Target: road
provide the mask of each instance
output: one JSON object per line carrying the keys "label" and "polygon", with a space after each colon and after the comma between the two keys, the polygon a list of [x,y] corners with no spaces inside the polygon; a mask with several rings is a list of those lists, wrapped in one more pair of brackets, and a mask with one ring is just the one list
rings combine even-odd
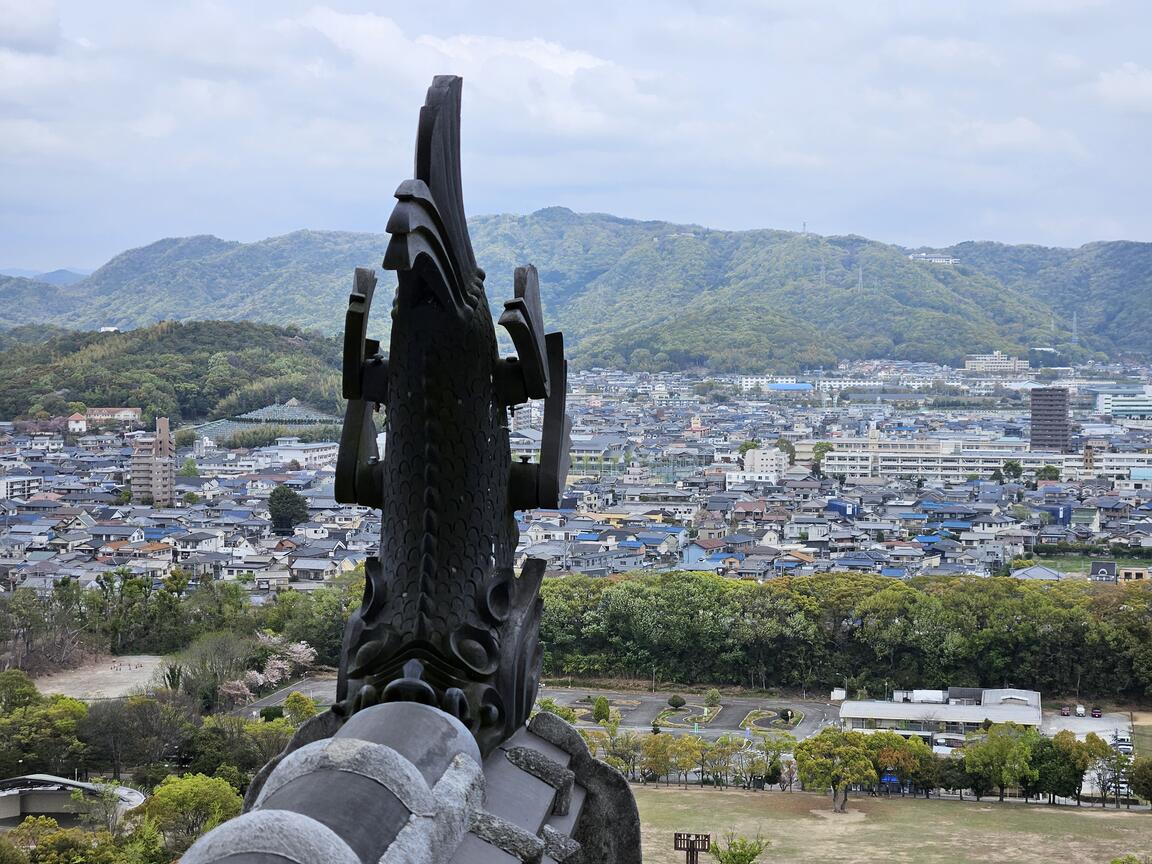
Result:
{"label": "road", "polygon": [[[722,698],[721,709],[709,724],[700,726],[699,735],[712,741],[726,734],[743,734],[740,724],[751,711],[789,708],[803,713],[803,718],[796,728],[789,731],[800,739],[808,737],[834,722],[838,715],[838,707],[828,702],[727,696]],[[671,692],[634,692],[583,688],[547,687],[540,690],[540,697],[553,699],[563,706],[587,710],[589,719],[578,722],[576,726],[595,727],[590,718],[591,700],[597,696],[605,696],[621,713],[621,728],[639,732],[648,732],[659,713],[668,707],[667,700]],[[323,705],[331,705],[335,698],[336,680],[332,678],[309,678],[264,697],[235,712],[255,714],[261,709],[282,704],[289,693],[298,690]],[[688,696],[688,704],[702,704],[703,698]],[[674,733],[688,731],[666,726],[665,731]]]}
{"label": "road", "polygon": [[262,708],[271,707],[281,705],[290,693],[296,691],[303,693],[316,701],[319,705],[330,705],[335,701],[336,681],[335,677],[326,677],[314,678],[309,677],[265,696],[231,712],[235,714],[250,714],[255,717]]}

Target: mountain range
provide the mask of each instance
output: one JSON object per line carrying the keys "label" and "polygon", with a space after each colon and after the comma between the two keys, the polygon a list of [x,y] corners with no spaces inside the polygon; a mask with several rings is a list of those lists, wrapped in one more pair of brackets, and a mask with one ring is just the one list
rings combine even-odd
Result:
{"label": "mountain range", "polygon": [[[938,251],[959,260],[947,265],[909,258],[913,250],[856,236],[830,236],[774,230],[724,231],[658,221],[639,221],[554,207],[523,216],[478,216],[469,221],[477,261],[486,269],[489,299],[495,313],[510,295],[514,266],[532,262],[539,270],[548,326],[564,330],[574,363],[657,370],[701,366],[718,371],[797,371],[846,359],[887,358],[959,363],[965,354],[1000,349],[1017,355],[1047,347],[1075,360],[1152,354],[1152,243],[1098,242],[1072,249],[969,241]],[[380,266],[387,235],[305,230],[248,244],[205,236],[166,239],[122,253],[91,274],[71,284],[0,275],[0,329],[35,323],[82,329],[143,327],[164,320],[220,319],[297,325],[331,334],[340,331],[354,266]],[[379,293],[372,330],[383,337],[388,322],[386,293]],[[389,273],[381,273],[381,290],[395,284]]]}

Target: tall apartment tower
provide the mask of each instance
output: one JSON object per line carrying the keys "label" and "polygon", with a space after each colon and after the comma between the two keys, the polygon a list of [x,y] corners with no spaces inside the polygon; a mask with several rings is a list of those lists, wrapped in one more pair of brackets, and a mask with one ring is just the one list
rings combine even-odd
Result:
{"label": "tall apartment tower", "polygon": [[1048,387],[1032,389],[1030,394],[1031,404],[1030,450],[1068,452],[1070,448],[1071,438],[1071,426],[1069,416],[1069,391],[1065,388]]}
{"label": "tall apartment tower", "polygon": [[134,442],[130,463],[132,500],[139,502],[150,498],[154,505],[164,507],[172,506],[175,474],[175,445],[167,417],[158,417],[154,436],[141,438]]}

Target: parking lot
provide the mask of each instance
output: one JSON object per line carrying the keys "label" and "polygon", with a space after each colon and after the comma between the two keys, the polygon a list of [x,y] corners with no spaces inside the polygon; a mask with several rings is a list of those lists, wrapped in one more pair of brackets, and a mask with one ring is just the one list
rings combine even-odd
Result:
{"label": "parking lot", "polygon": [[1093,732],[1108,742],[1112,741],[1114,735],[1118,732],[1126,733],[1130,738],[1132,730],[1129,713],[1105,713],[1099,719],[1090,716],[1078,717],[1073,714],[1069,716],[1061,716],[1058,709],[1051,711],[1045,711],[1042,718],[1041,733],[1050,737],[1062,730],[1070,730],[1080,739],[1085,738],[1088,733]]}

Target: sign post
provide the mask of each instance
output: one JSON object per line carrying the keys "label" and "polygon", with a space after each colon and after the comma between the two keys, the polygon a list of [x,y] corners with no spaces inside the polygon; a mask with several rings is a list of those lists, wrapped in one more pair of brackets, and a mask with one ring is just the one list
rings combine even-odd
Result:
{"label": "sign post", "polygon": [[699,864],[699,852],[710,850],[710,834],[703,834],[676,832],[674,836],[674,850],[686,852],[686,864]]}

